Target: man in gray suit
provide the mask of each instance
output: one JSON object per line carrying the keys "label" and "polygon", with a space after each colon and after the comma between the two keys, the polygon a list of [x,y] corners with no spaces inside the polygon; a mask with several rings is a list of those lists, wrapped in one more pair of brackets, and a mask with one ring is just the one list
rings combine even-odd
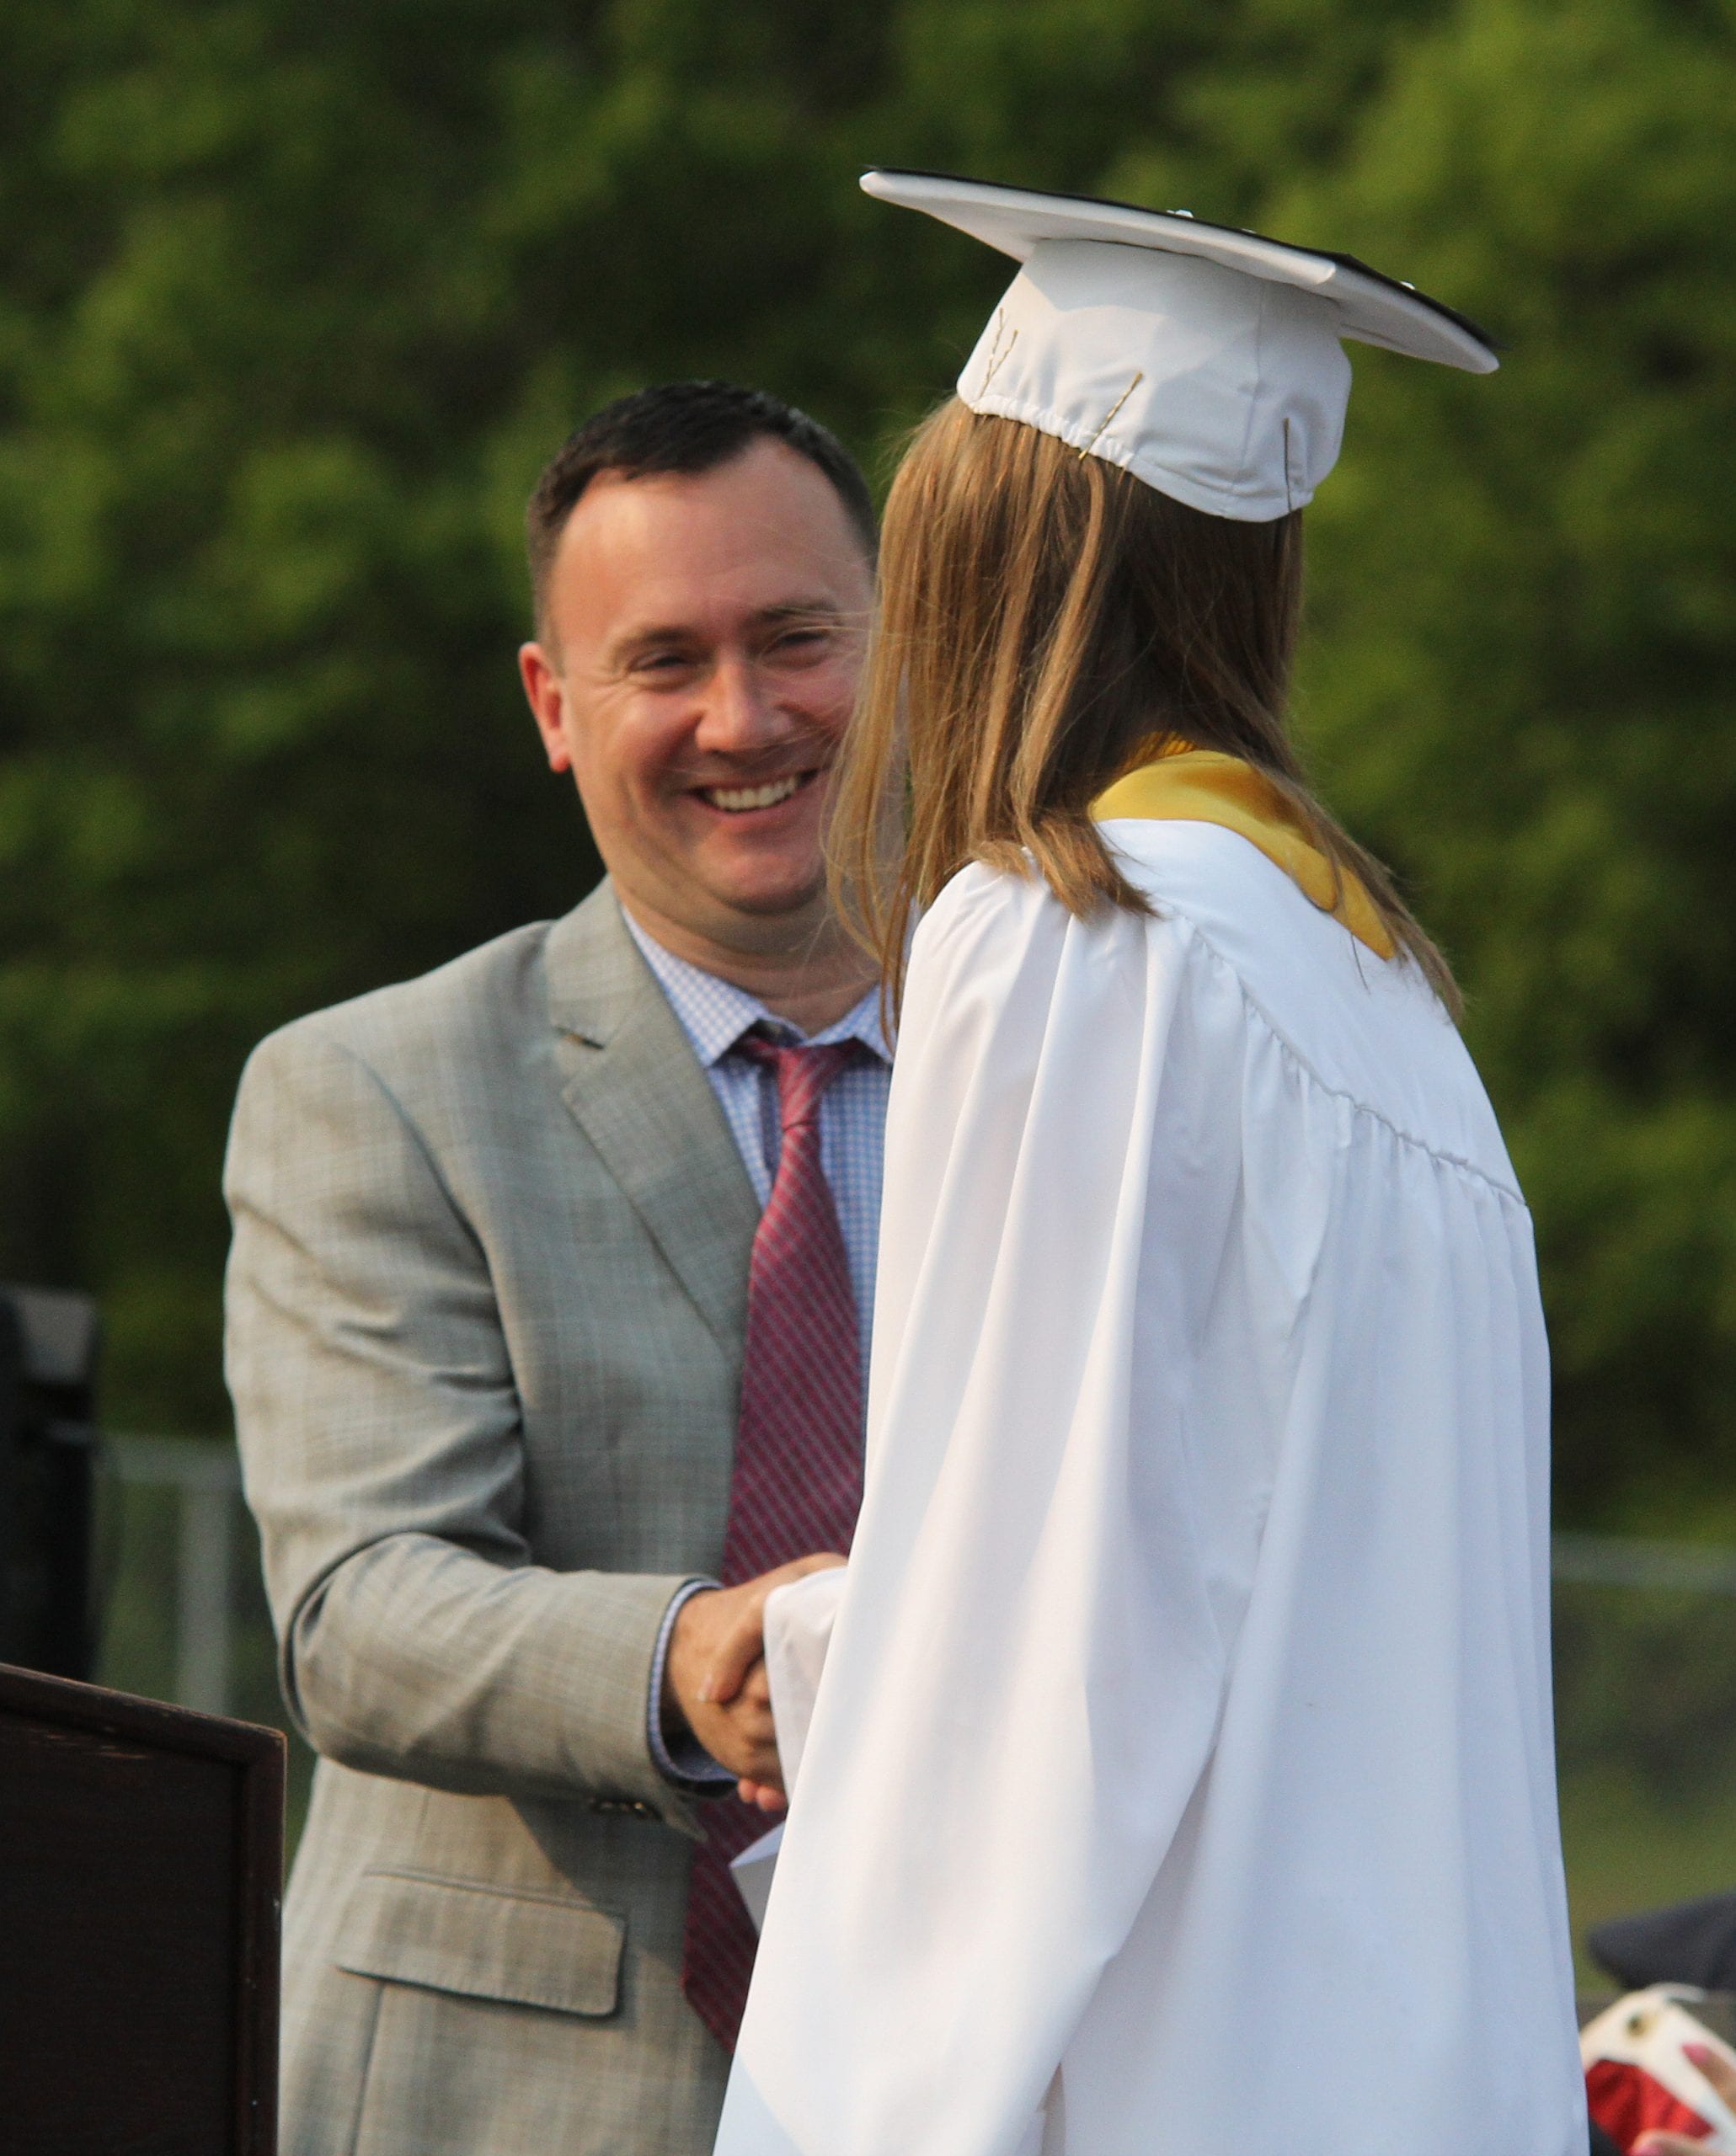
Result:
{"label": "man in gray suit", "polygon": [[[769,1592],[848,1536],[848,1474],[817,1507],[799,1452],[756,1495],[732,1476],[738,1443],[766,1469],[767,1417],[801,1440],[807,1400],[857,1441],[887,1070],[872,978],[826,913],[819,842],[827,776],[850,709],[872,596],[873,509],[858,471],[829,435],[776,400],[718,384],[684,384],[622,401],[580,430],[542,478],[529,518],[537,631],[520,663],[550,765],[574,775],[609,879],[564,919],[517,930],[425,977],[299,1021],[261,1044],[242,1081],[225,1183],[236,1229],[228,1284],[228,1371],[292,1712],[322,1756],[286,1908],[285,2156],[697,2156],[710,2146],[746,1963],[717,1832],[737,1781],[776,1790],[777,1764],[762,1674],[728,1700],[703,1697],[711,1651]],[[802,1333],[816,1247],[837,1255],[830,1346]],[[820,1062],[799,1117],[789,1086]]]}

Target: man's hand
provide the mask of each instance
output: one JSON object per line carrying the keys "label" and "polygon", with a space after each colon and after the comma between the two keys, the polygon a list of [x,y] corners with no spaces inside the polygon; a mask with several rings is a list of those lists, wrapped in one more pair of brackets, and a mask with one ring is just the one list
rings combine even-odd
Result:
{"label": "man's hand", "polygon": [[662,1706],[665,1730],[678,1732],[682,1722],[713,1759],[739,1777],[742,1798],[769,1812],[783,1808],[784,1796],[763,1656],[764,1606],[772,1589],[845,1561],[836,1554],[817,1552],[733,1588],[702,1590],[689,1597],[676,1615],[665,1662]]}
{"label": "man's hand", "polygon": [[[1700,2043],[1684,2043],[1682,2054],[1700,2071],[1726,2104],[1736,2109],[1736,2074],[1719,2053]],[[1634,2156],[1704,2156],[1707,2143],[1702,2139],[1655,2128],[1642,2135],[1634,2144]]]}

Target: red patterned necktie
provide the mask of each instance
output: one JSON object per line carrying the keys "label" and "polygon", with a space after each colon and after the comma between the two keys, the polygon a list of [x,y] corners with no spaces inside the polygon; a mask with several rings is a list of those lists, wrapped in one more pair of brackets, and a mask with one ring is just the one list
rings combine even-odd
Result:
{"label": "red patterned necktie", "polygon": [[[772,1070],[777,1082],[782,1143],[773,1186],[751,1249],[740,1421],[722,1569],[723,1584],[734,1585],[816,1550],[847,1553],[862,1496],[862,1403],[858,1322],[845,1245],[821,1161],[820,1107],[826,1087],[860,1052],[858,1043],[783,1047],[745,1034],[734,1050]],[[695,1855],[686,1927],[681,1984],[690,2002],[722,2044],[733,2050],[750,1978],[757,1936],[729,1870],[729,1860],[775,1822],[731,1794],[702,1806],[705,1839]]]}

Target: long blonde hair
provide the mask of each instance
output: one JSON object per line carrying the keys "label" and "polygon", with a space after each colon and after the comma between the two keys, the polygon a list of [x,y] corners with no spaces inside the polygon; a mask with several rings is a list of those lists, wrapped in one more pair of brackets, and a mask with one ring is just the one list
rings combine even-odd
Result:
{"label": "long blonde hair", "polygon": [[1034,863],[1063,905],[1082,919],[1106,903],[1146,914],[1149,902],[1124,877],[1088,812],[1096,796],[1167,739],[1242,756],[1279,788],[1338,876],[1359,879],[1397,945],[1457,1015],[1458,995],[1445,960],[1404,906],[1386,871],[1314,799],[1288,729],[1286,709],[1301,611],[1302,550],[1300,511],[1272,523],[1239,523],[1194,511],[1113,467],[1018,421],[973,413],[952,398],[918,429],[892,486],[884,523],[879,614],[861,701],[835,780],[829,849],[834,893],[844,917],[876,953],[895,1011],[911,918],[973,860],[1025,875]]}

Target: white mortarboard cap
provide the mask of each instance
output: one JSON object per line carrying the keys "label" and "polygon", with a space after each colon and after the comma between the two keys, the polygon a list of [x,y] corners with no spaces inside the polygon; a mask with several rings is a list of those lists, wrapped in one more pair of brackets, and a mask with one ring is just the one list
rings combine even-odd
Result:
{"label": "white mortarboard cap", "polygon": [[876,198],[922,211],[1017,259],[1023,264],[959,377],[958,395],[971,410],[1018,419],[1134,474],[1156,489],[1205,513],[1244,521],[1269,521],[1306,504],[1338,456],[1351,373],[1340,339],[1349,338],[1481,374],[1498,365],[1488,338],[1463,316],[1348,257],[1301,248],[1178,213],[911,171],[872,169],[861,183]]}

